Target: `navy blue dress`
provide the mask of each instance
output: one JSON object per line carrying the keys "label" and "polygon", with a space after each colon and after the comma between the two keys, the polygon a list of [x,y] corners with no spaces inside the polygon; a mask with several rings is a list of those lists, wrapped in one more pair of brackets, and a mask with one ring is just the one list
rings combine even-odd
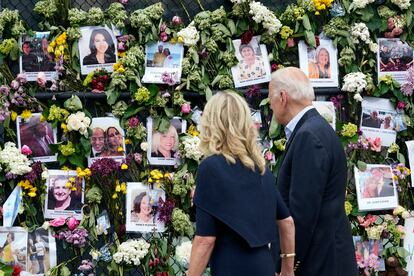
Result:
{"label": "navy blue dress", "polygon": [[234,164],[229,164],[223,156],[214,155],[207,158],[200,165],[197,177],[197,184],[194,202],[196,206],[196,236],[216,236],[216,242],[210,260],[212,276],[245,275],[275,276],[275,265],[268,244],[275,240],[277,234],[276,229],[276,220],[290,217],[289,212],[275,187],[275,181],[273,176],[268,170],[263,176],[245,167],[238,161]]}

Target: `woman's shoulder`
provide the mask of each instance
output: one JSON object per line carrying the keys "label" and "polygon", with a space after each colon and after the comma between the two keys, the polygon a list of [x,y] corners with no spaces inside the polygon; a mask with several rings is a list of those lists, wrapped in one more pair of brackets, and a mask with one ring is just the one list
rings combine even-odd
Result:
{"label": "woman's shoulder", "polygon": [[88,55],[83,58],[83,63],[84,65],[93,64],[97,63],[97,60],[95,55],[91,53],[91,54]]}

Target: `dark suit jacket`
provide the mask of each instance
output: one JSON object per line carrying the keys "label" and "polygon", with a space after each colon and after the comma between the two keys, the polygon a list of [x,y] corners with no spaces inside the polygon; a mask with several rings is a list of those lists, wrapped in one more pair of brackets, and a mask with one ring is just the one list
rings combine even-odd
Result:
{"label": "dark suit jacket", "polygon": [[394,196],[394,190],[392,182],[391,183],[387,182],[386,182],[383,186],[381,190],[378,194],[377,196],[379,197],[383,197]]}
{"label": "dark suit jacket", "polygon": [[333,129],[314,108],[305,113],[296,126],[288,142],[285,155],[280,168],[277,183],[281,195],[288,207],[295,222],[296,232],[295,266],[296,270],[295,276],[351,276],[358,275],[350,224],[345,214],[344,205],[347,174],[346,157],[341,143]]}

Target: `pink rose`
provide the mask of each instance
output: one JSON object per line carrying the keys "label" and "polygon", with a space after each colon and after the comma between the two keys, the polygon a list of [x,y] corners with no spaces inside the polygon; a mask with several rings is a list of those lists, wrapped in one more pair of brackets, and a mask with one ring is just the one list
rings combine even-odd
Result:
{"label": "pink rose", "polygon": [[21,148],[21,153],[28,156],[32,154],[32,150],[26,145],[22,145],[24,146]]}
{"label": "pink rose", "polygon": [[295,46],[295,43],[294,38],[291,37],[287,39],[287,44],[288,48],[291,48]]}
{"label": "pink rose", "polygon": [[381,139],[382,138],[378,137],[374,139],[368,138],[368,141],[371,147],[371,150],[378,152],[382,151],[381,150]]}
{"label": "pink rose", "polygon": [[168,26],[164,23],[163,22],[160,26],[160,32],[165,32],[167,27]]}
{"label": "pink rose", "polygon": [[79,225],[79,221],[75,218],[74,217],[70,217],[67,221],[67,223],[66,223],[69,229],[69,230],[73,230]]}
{"label": "pink rose", "polygon": [[174,16],[172,19],[172,24],[175,25],[181,25],[183,23],[181,17],[179,16]]}
{"label": "pink rose", "polygon": [[264,154],[266,155],[264,156],[266,160],[271,161],[273,158],[273,156],[272,152],[268,151]]}
{"label": "pink rose", "polygon": [[397,105],[397,109],[404,109],[406,107],[406,103],[399,101]]}
{"label": "pink rose", "polygon": [[161,32],[160,35],[160,40],[164,42],[168,40],[168,36],[166,32]]}
{"label": "pink rose", "polygon": [[184,103],[181,107],[181,111],[183,114],[187,114],[190,113],[191,109],[191,107],[189,103]]}
{"label": "pink rose", "polygon": [[46,76],[44,72],[39,72],[37,76],[37,82],[40,87],[44,88],[46,84]]}
{"label": "pink rose", "polygon": [[54,227],[58,227],[62,226],[66,223],[66,219],[63,217],[58,217],[60,218],[56,218],[54,219],[49,222],[50,226]]}

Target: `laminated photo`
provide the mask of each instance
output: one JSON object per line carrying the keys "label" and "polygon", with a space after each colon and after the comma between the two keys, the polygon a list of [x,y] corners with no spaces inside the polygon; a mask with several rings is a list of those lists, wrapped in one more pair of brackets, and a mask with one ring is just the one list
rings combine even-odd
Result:
{"label": "laminated photo", "polygon": [[260,36],[256,36],[247,44],[242,44],[241,39],[233,40],[233,45],[235,50],[235,54],[239,62],[238,65],[231,68],[234,83],[236,88],[247,86],[255,84],[264,83],[269,82],[271,78],[271,73],[270,64],[266,47],[264,44],[259,44],[260,40]]}
{"label": "laminated photo", "polygon": [[360,128],[365,138],[375,139],[380,138],[381,140],[381,145],[387,147],[396,141],[396,131],[397,127],[395,119],[397,115],[397,113],[393,105],[389,99],[380,98],[372,97],[365,97],[362,102],[361,123]]}
{"label": "laminated photo", "polygon": [[335,107],[332,101],[313,101],[312,103],[315,108],[322,117],[331,125],[334,130],[336,130],[336,116]]}
{"label": "laminated photo", "polygon": [[39,72],[43,72],[45,74],[46,80],[51,80],[57,78],[57,75],[55,69],[55,65],[54,56],[48,52],[48,48],[50,41],[50,32],[34,32],[34,35],[24,35],[19,39],[20,48],[22,52],[19,59],[19,65],[21,73],[25,72],[27,77],[27,81],[36,81]]}
{"label": "laminated photo", "polygon": [[[414,140],[410,140],[412,141],[407,141],[405,142],[407,147],[407,151],[409,160],[409,167],[412,172],[414,169]],[[414,173],[411,173],[411,186],[414,187]]]}
{"label": "laminated photo", "polygon": [[391,75],[393,79],[397,81],[401,84],[405,82],[405,78],[407,74],[408,69],[413,65],[413,48],[406,43],[402,41],[398,38],[379,38],[378,40],[379,50],[377,54],[377,60],[378,78],[387,75]]}
{"label": "laminated photo", "polygon": [[45,200],[45,218],[49,218],[52,219],[60,217],[70,217],[72,216],[79,220],[82,220],[82,209],[84,201],[84,193],[85,185],[84,180],[77,177],[76,171],[66,170],[49,170],[49,175],[46,181],[47,194]]}
{"label": "laminated photo", "polygon": [[148,160],[151,165],[175,165],[179,163],[178,148],[179,143],[178,134],[187,132],[186,131],[187,124],[186,120],[176,117],[170,120],[170,124],[168,128],[165,132],[161,132],[156,129],[157,126],[154,126],[154,120],[150,117],[148,117],[147,122],[147,131],[148,135],[147,139],[149,148],[147,151],[147,156]]}
{"label": "laminated photo", "polygon": [[320,45],[316,49],[308,46],[304,41],[300,41],[298,45],[299,53],[299,58],[300,68],[308,77],[313,87],[338,87],[339,83],[338,78],[338,73],[337,50],[333,45],[332,40],[326,39],[320,39]]}
{"label": "laminated photo", "polygon": [[51,126],[53,125],[46,121],[41,121],[41,113],[34,113],[30,118],[26,119],[22,119],[19,115],[16,120],[17,138],[20,151],[24,145],[28,146],[32,152],[31,156],[34,161],[49,162],[53,162],[57,160],[57,154],[53,154],[49,146],[51,144],[57,144],[57,130]]}
{"label": "laminated photo", "polygon": [[27,232],[24,228],[20,227],[0,227],[0,262],[12,266],[16,265],[20,267],[23,271],[27,271]]}
{"label": "laminated photo", "polygon": [[55,239],[51,232],[40,227],[40,228],[35,229],[35,231],[28,233],[27,246],[27,271],[33,275],[44,275],[51,268],[57,266],[56,247]]}
{"label": "laminated photo", "polygon": [[385,210],[396,208],[398,205],[398,195],[395,182],[393,178],[392,168],[388,165],[380,165],[368,164],[366,171],[360,171],[356,166],[354,169],[356,187],[358,206],[360,211]]}
{"label": "laminated photo", "polygon": [[139,182],[129,182],[127,185],[126,214],[126,231],[133,232],[165,232],[165,227],[164,223],[158,220],[159,216],[158,208],[161,202],[165,200],[165,193],[162,189],[156,188],[152,188]]}
{"label": "laminated photo", "polygon": [[146,44],[145,73],[142,79],[143,83],[166,83],[170,85],[176,84],[180,82],[182,67],[182,63],[184,52],[184,48],[182,44],[173,44],[165,42],[158,42],[154,43]]}
{"label": "laminated photo", "polygon": [[385,264],[384,259],[381,258],[383,250],[382,240],[363,240],[361,236],[353,236],[355,252],[356,261],[358,266],[364,266],[364,264],[375,264],[372,262],[376,261],[376,267],[378,267],[378,271],[385,271]]}
{"label": "laminated photo", "polygon": [[104,69],[109,72],[113,72],[113,66],[117,61],[117,41],[113,32],[108,26],[89,26],[80,28],[81,36],[78,43],[79,50],[81,71],[82,75],[86,75],[91,72],[97,69]]}
{"label": "laminated photo", "polygon": [[124,131],[121,127],[118,118],[112,117],[98,117],[96,118],[92,118],[92,121],[90,127],[92,130],[92,135],[90,136],[91,150],[91,154],[88,158],[88,162],[89,166],[93,164],[96,160],[103,158],[111,158],[120,163],[125,157],[125,135]]}

